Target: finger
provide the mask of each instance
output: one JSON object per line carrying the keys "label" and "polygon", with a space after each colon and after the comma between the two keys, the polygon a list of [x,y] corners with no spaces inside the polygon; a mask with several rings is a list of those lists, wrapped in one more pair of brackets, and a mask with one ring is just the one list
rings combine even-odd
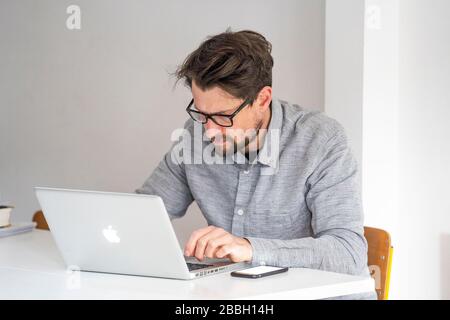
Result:
{"label": "finger", "polygon": [[213,226],[207,226],[209,227],[202,228],[197,230],[192,233],[185,246],[185,255],[187,256],[191,256],[195,251],[196,244],[199,238],[203,237],[206,234],[212,231],[215,227]]}
{"label": "finger", "polygon": [[227,257],[233,252],[234,246],[233,244],[227,244],[222,246],[217,250],[216,255],[217,258],[223,258]]}
{"label": "finger", "polygon": [[234,238],[232,235],[227,232],[217,237],[213,238],[209,240],[205,250],[204,255],[209,258],[216,258],[215,254],[218,249],[222,246],[226,244],[229,244],[233,242]]}
{"label": "finger", "polygon": [[224,235],[225,232],[226,234],[226,231],[220,228],[216,228],[199,239],[198,240],[196,244],[195,251],[195,257],[199,260],[203,260],[204,256],[205,250],[210,240],[211,239]]}

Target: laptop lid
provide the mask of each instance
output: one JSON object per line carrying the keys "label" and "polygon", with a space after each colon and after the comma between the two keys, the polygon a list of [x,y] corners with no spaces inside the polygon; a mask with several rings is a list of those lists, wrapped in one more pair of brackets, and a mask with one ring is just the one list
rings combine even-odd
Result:
{"label": "laptop lid", "polygon": [[149,195],[62,189],[36,187],[35,192],[57,245],[67,266],[87,271],[186,279],[190,278],[184,257],[162,200],[160,197]]}

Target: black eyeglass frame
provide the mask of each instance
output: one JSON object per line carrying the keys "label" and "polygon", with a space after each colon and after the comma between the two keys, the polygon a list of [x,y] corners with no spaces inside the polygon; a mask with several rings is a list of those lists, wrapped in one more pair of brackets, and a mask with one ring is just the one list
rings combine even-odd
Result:
{"label": "black eyeglass frame", "polygon": [[[199,122],[203,124],[207,123],[208,119],[210,119],[216,124],[222,127],[232,127],[234,123],[233,122],[233,118],[243,109],[248,105],[250,104],[250,99],[246,99],[232,114],[228,115],[220,113],[209,114],[203,113],[197,110],[192,110],[191,108],[194,102],[193,98],[185,110],[194,121]],[[228,118],[230,121],[230,125],[224,125],[220,124],[212,117],[217,116]],[[191,113],[194,113],[202,115],[205,117],[205,121],[198,121],[200,120],[194,118]]]}

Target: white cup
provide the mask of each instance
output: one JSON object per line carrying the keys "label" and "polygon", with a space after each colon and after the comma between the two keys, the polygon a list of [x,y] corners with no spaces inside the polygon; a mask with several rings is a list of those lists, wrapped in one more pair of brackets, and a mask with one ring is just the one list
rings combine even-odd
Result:
{"label": "white cup", "polygon": [[0,209],[0,228],[10,226],[10,215],[13,208],[12,206],[1,206]]}

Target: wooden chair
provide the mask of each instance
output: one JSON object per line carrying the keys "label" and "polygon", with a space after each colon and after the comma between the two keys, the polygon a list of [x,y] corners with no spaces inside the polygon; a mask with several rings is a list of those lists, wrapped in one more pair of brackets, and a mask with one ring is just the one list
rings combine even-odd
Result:
{"label": "wooden chair", "polygon": [[371,275],[374,279],[376,284],[376,289],[378,300],[387,300],[388,298],[390,279],[392,261],[393,249],[389,233],[383,230],[369,227],[364,227],[365,237],[368,243],[368,264]]}
{"label": "wooden chair", "polygon": [[33,217],[32,221],[37,223],[36,228],[38,229],[45,230],[49,230],[49,227],[42,211],[37,211],[33,216]]}

